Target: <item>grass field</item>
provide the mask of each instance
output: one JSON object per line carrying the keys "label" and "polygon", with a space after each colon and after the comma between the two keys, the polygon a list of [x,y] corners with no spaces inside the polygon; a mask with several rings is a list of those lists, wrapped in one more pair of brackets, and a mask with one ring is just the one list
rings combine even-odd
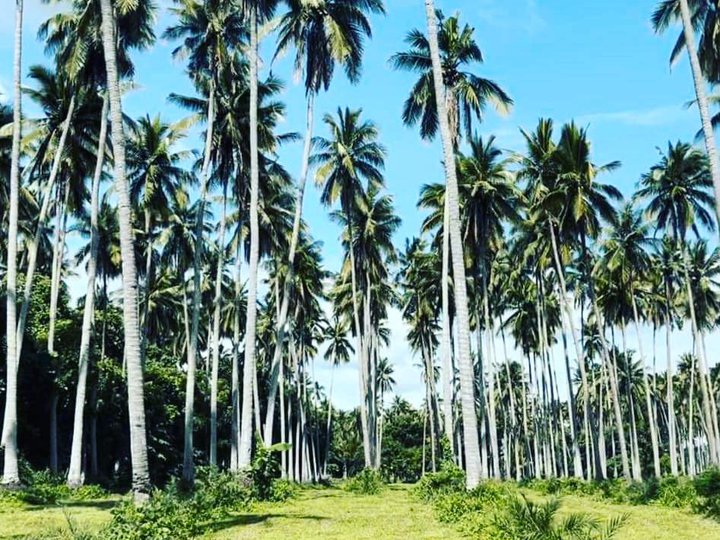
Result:
{"label": "grass field", "polygon": [[[434,518],[431,507],[413,499],[409,486],[390,486],[377,495],[355,495],[338,488],[302,489],[296,498],[284,503],[263,503],[255,505],[250,511],[233,515],[225,521],[217,522],[204,539],[288,539],[305,540],[328,539],[460,539],[461,535],[451,527],[438,523]],[[707,540],[720,539],[720,524],[685,511],[654,506],[629,506],[606,503],[583,497],[564,496],[561,513],[586,512],[600,518],[607,518],[627,513],[629,517],[618,538],[622,540]],[[98,531],[110,518],[110,509],[118,502],[118,498],[109,500],[77,502],[51,507],[20,505],[0,505],[0,538],[70,538],[70,524],[82,531]]]}

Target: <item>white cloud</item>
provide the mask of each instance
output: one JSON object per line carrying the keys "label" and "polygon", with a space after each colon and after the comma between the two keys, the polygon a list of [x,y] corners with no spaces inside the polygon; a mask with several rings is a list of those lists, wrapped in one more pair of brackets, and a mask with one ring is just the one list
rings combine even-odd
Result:
{"label": "white cloud", "polygon": [[591,123],[616,123],[635,126],[650,127],[671,124],[686,118],[693,112],[681,105],[670,105],[641,110],[631,110],[611,112],[602,112],[583,115],[576,118],[576,121],[582,124]]}
{"label": "white cloud", "polygon": [[6,86],[2,80],[0,80],[0,104],[10,103],[10,94]]}

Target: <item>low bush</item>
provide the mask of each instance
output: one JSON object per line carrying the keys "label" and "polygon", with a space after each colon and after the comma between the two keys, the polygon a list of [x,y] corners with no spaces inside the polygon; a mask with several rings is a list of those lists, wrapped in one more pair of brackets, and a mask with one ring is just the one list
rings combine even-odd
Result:
{"label": "low bush", "polygon": [[415,492],[418,497],[426,501],[430,501],[441,495],[452,493],[463,492],[466,486],[466,477],[464,471],[451,461],[443,461],[439,471],[435,473],[430,473],[423,476],[415,487]]}
{"label": "low bush", "polygon": [[669,476],[661,479],[659,483],[657,497],[656,501],[658,505],[675,508],[691,508],[695,502],[697,495],[695,487],[692,480],[686,477],[675,477]]}
{"label": "low bush", "polygon": [[378,471],[367,468],[362,471],[347,481],[344,486],[346,490],[356,494],[371,495],[379,493],[383,488],[385,483],[382,477]]}
{"label": "low bush", "polygon": [[713,467],[704,471],[695,478],[693,483],[697,496],[694,505],[695,510],[714,518],[720,520],[720,469]]}
{"label": "low bush", "polygon": [[253,490],[248,476],[226,472],[221,472],[213,468],[206,467],[198,469],[193,491],[182,490],[178,481],[172,482],[163,490],[155,490],[148,501],[140,506],[128,501],[113,510],[111,522],[99,537],[111,540],[184,540],[200,535],[210,523],[227,517],[230,513],[247,508],[253,499]]}
{"label": "low bush", "polygon": [[269,500],[273,502],[283,502],[294,497],[297,492],[297,488],[295,484],[285,480],[275,479],[272,484]]}

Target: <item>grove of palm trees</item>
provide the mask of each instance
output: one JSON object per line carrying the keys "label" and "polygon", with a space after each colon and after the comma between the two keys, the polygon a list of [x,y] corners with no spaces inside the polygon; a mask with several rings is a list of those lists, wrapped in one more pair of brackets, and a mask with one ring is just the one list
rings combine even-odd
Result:
{"label": "grove of palm trees", "polygon": [[0,264],[2,311],[0,537],[149,539],[214,538],[720,538],[720,367],[715,356],[720,336],[720,167],[715,139],[720,71],[720,6],[711,0],[644,0],[636,5],[550,6],[526,0],[42,0],[17,0],[0,25]]}

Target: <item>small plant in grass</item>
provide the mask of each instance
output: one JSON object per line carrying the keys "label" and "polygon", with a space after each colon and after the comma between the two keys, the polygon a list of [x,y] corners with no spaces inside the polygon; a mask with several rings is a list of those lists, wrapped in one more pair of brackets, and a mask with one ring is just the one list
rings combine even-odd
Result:
{"label": "small plant in grass", "polygon": [[297,490],[296,485],[286,480],[277,479],[272,482],[271,492],[269,500],[273,502],[282,502],[295,497]]}
{"label": "small plant in grass", "polygon": [[256,497],[260,500],[271,500],[273,493],[273,484],[281,477],[281,468],[278,456],[280,452],[287,450],[291,447],[287,444],[277,444],[270,447],[265,447],[259,439],[258,441],[256,453],[251,465],[251,473],[253,490]]}
{"label": "small plant in grass", "polygon": [[671,477],[663,477],[659,482],[656,503],[662,506],[676,508],[691,508],[697,497],[697,493],[692,480],[686,477]]}
{"label": "small plant in grass", "polygon": [[378,471],[367,468],[348,480],[345,484],[345,489],[353,493],[367,495],[373,495],[378,493],[384,488],[384,480]]}
{"label": "small plant in grass", "polygon": [[527,500],[523,495],[509,500],[502,511],[495,513],[492,525],[493,529],[487,537],[494,539],[504,540],[609,540],[615,537],[627,519],[626,515],[615,517],[603,524],[585,513],[573,513],[562,518],[557,516],[560,505],[559,499],[553,498],[542,503],[537,503]]}

